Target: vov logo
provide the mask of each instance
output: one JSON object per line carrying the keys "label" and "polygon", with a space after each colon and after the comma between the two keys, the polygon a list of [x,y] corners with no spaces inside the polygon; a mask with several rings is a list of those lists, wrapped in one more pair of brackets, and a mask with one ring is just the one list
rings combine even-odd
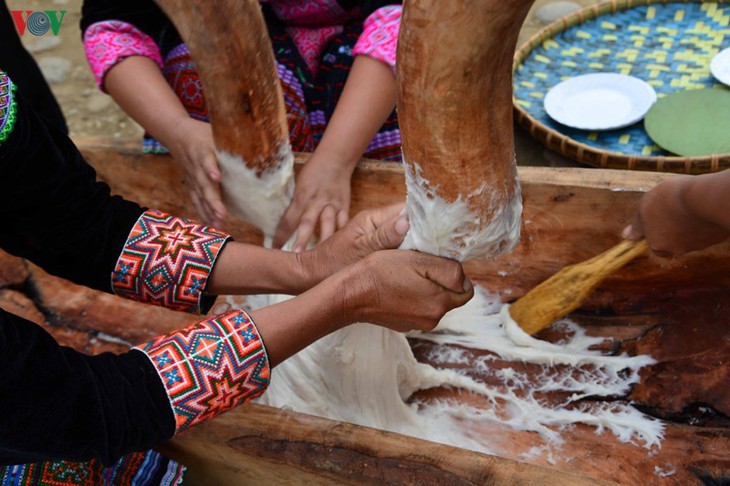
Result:
{"label": "vov logo", "polygon": [[19,35],[24,35],[26,31],[35,36],[44,36],[50,29],[56,37],[57,36],[67,10],[58,11],[50,10],[43,11],[19,10],[13,10],[11,13]]}

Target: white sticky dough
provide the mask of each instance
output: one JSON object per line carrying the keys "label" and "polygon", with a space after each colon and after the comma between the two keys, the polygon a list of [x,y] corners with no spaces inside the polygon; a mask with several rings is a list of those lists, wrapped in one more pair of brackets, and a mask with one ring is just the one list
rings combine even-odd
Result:
{"label": "white sticky dough", "polygon": [[[346,328],[318,341],[274,369],[270,388],[258,401],[269,405],[391,431],[456,446],[518,459],[547,454],[548,460],[554,461],[562,443],[561,429],[579,423],[595,426],[597,434],[609,429],[621,442],[637,442],[648,448],[659,446],[664,433],[662,423],[643,414],[626,403],[596,400],[577,402],[584,397],[612,397],[625,395],[631,385],[639,381],[639,369],[655,361],[646,356],[605,356],[588,348],[602,340],[588,337],[576,324],[562,323],[574,333],[565,343],[553,344],[535,340],[513,329],[507,332],[502,319],[509,316],[507,306],[503,306],[498,298],[477,287],[475,298],[466,305],[447,314],[436,329],[429,333],[412,333],[411,337],[439,343],[427,357],[436,367],[416,361],[405,335],[369,324],[359,324]],[[477,407],[451,400],[425,404],[407,402],[414,392],[441,386],[469,392],[480,398],[481,404]],[[511,430],[535,432],[541,443],[515,455],[502,441],[500,431]],[[497,355],[501,360],[539,365],[537,373],[492,364]],[[479,379],[472,378],[463,371],[438,367],[438,363],[467,363],[469,370],[477,371]],[[548,405],[540,394],[559,391],[566,396],[561,403]],[[278,296],[248,301],[253,307],[271,304],[287,297]],[[454,344],[493,353],[475,358]],[[489,385],[480,380],[489,378]]]}
{"label": "white sticky dough", "polygon": [[291,202],[294,192],[294,157],[288,141],[280,146],[274,161],[270,167],[260,175],[246,165],[246,161],[225,151],[217,151],[216,155],[222,172],[222,186],[226,206],[238,216],[260,228],[266,236],[272,237],[281,218]]}
{"label": "white sticky dough", "polygon": [[409,217],[410,229],[401,248],[417,250],[462,261],[475,258],[494,258],[513,249],[519,241],[522,206],[521,189],[517,178],[514,182],[514,195],[511,201],[495,210],[496,201],[492,202],[486,212],[491,215],[491,220],[482,227],[484,216],[472,210],[469,206],[470,199],[480,196],[491,189],[486,183],[470,194],[460,195],[455,202],[447,202],[437,194],[438,187],[433,187],[421,176],[421,169],[418,163],[414,163],[412,170],[410,164],[404,164],[407,190],[406,211]]}

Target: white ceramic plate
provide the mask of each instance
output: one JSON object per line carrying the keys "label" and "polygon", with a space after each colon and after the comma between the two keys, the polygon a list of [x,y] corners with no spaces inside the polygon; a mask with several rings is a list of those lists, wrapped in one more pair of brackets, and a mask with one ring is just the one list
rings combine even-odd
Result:
{"label": "white ceramic plate", "polygon": [[715,56],[712,60],[710,68],[712,75],[718,80],[724,84],[730,86],[730,48],[726,48]]}
{"label": "white ceramic plate", "polygon": [[587,130],[608,130],[621,128],[634,124],[642,119],[657,99],[656,91],[645,82],[635,77],[613,73],[592,73],[571,78],[559,83],[548,92],[544,100],[544,106],[549,116],[560,123],[575,128]]}

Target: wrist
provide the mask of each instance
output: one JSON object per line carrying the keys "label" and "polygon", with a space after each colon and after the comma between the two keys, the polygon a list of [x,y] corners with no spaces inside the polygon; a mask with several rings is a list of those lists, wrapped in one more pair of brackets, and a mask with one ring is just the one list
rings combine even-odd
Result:
{"label": "wrist", "polygon": [[307,291],[318,284],[322,279],[317,277],[313,272],[312,267],[301,254],[281,250],[271,249],[266,249],[266,262],[263,267],[275,269],[270,276],[272,280],[270,284],[269,293],[283,293],[293,295],[297,295]]}
{"label": "wrist", "polygon": [[371,271],[367,268],[370,264],[370,259],[366,258],[341,270],[325,280],[325,282],[332,282],[337,293],[332,300],[341,306],[341,321],[347,325],[357,322],[373,322],[372,316],[374,307],[378,305],[379,299],[376,282]]}
{"label": "wrist", "polygon": [[699,194],[701,200],[701,194],[697,191],[702,189],[697,184],[698,181],[697,176],[681,176],[674,180],[678,181],[674,185],[674,196],[678,202],[676,212],[672,217],[680,221],[687,221],[687,224],[699,224],[714,223],[708,215],[703,213],[701,206],[698,202],[697,197]]}
{"label": "wrist", "polygon": [[313,254],[313,250],[308,250],[300,253],[288,252],[284,252],[293,262],[289,265],[292,269],[293,279],[299,293],[306,291],[316,286],[320,283],[327,277],[320,265],[316,264],[316,259]]}
{"label": "wrist", "polygon": [[730,231],[730,218],[728,214],[729,207],[726,202],[725,194],[730,183],[730,171],[724,174],[720,173],[691,176],[683,176],[678,192],[682,207],[693,217],[706,223],[712,224]]}
{"label": "wrist", "polygon": [[361,153],[353,153],[349,150],[340,150],[329,148],[324,144],[320,144],[306,164],[316,166],[318,170],[324,171],[336,177],[349,180],[351,178],[355,168],[361,157]]}
{"label": "wrist", "polygon": [[337,278],[333,277],[302,294],[292,299],[256,310],[251,315],[266,346],[270,363],[272,367],[319,339],[354,322],[349,317],[346,304],[342,299],[341,290],[341,281]]}
{"label": "wrist", "polygon": [[183,121],[179,118],[170,119],[170,122],[165,125],[165,129],[151,134],[159,141],[173,154],[179,154],[184,153],[184,146],[183,142],[184,138],[180,134]]}
{"label": "wrist", "polygon": [[298,294],[312,287],[312,278],[308,273],[306,267],[301,264],[297,254],[235,242],[229,242],[222,250],[210,275],[206,292],[213,295],[284,294]]}
{"label": "wrist", "polygon": [[316,293],[321,302],[326,302],[325,309],[328,332],[342,328],[357,322],[366,322],[362,308],[362,286],[358,286],[351,266],[323,279],[309,292]]}

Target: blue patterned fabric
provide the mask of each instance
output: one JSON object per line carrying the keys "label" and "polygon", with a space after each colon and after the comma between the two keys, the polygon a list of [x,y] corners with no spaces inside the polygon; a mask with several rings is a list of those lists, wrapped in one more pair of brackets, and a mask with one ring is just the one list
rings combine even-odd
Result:
{"label": "blue patterned fabric", "polygon": [[135,453],[124,457],[111,466],[105,467],[98,461],[91,461],[87,463],[76,463],[64,461],[0,467],[0,486],[176,486],[182,484],[185,468],[176,462],[166,458],[155,451],[149,451],[145,453]]}
{"label": "blue patterned fabric", "polygon": [[676,91],[707,88],[728,89],[713,78],[709,70],[711,59],[724,48],[730,46],[730,5],[712,2],[699,3],[673,3],[634,7],[624,11],[603,15],[567,29],[548,39],[532,51],[516,69],[514,79],[515,102],[541,123],[579,142],[599,149],[631,155],[656,156],[669,154],[651,140],[644,129],[643,121],[626,128],[611,131],[593,132],[570,128],[553,121],[546,113],[543,104],[544,97],[553,86],[568,78],[593,72],[614,72],[638,77],[653,86],[660,98]]}

